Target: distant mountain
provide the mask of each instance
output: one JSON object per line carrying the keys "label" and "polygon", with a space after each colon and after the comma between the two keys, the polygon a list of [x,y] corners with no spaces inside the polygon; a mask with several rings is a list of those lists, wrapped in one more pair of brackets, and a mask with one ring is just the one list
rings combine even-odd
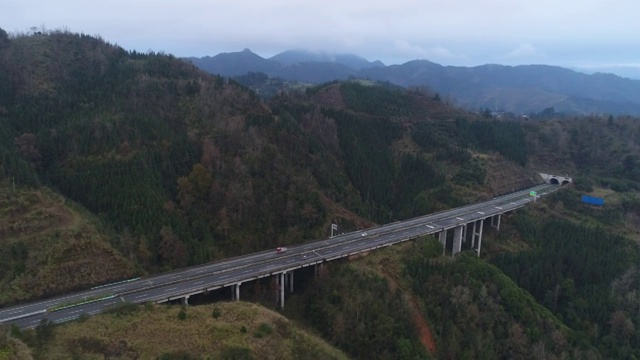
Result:
{"label": "distant mountain", "polygon": [[202,58],[191,57],[186,59],[198,67],[208,72],[225,76],[234,76],[243,75],[249,72],[262,72],[270,74],[281,67],[279,63],[262,58],[247,48],[240,52],[222,53],[212,57],[207,56]]}
{"label": "distant mountain", "polygon": [[347,79],[350,77],[356,77],[358,72],[341,63],[329,62],[304,62],[302,63],[294,64],[281,68],[273,73],[274,76],[292,81],[317,83],[321,83],[337,79]]}
{"label": "distant mountain", "polygon": [[336,79],[346,79],[357,75],[359,70],[386,67],[380,60],[371,62],[359,56],[350,54],[334,54],[297,50],[289,50],[276,55],[268,59],[263,58],[248,49],[239,52],[221,53],[212,57],[207,56],[202,58],[190,57],[185,59],[207,72],[224,76],[235,76],[244,75],[250,72],[261,72],[274,77],[282,77],[282,79],[306,82],[324,82]]}
{"label": "distant mountain", "polygon": [[422,60],[376,69],[367,69],[360,72],[360,76],[381,81],[388,81],[405,87],[414,86],[426,86],[456,100],[459,105],[471,108],[485,108],[523,113],[536,112],[553,106],[556,111],[572,113],[640,113],[640,81],[627,79],[610,74],[597,74],[589,75],[556,66],[536,65],[519,66],[485,65],[470,68],[464,67],[445,66]]}
{"label": "distant mountain", "polygon": [[353,54],[332,54],[324,52],[315,52],[303,50],[287,50],[268,59],[274,61],[286,66],[294,65],[308,62],[321,63],[334,63],[341,64],[353,70],[359,70],[376,67],[382,67],[386,66],[382,62],[378,60],[371,62],[364,58]]}
{"label": "distant mountain", "polygon": [[536,113],[551,107],[557,112],[579,113],[640,114],[640,81],[620,77],[615,75],[598,73],[589,75],[560,67],[543,65],[509,66],[491,64],[474,67],[445,66],[425,60],[414,60],[401,65],[386,66],[378,61],[372,62],[355,55],[335,55],[290,49],[267,60],[246,49],[237,53],[224,53],[211,57],[187,59],[203,70],[225,76],[237,76],[252,72],[262,72],[270,76],[300,82],[319,83],[356,77],[388,82],[405,87],[419,86],[428,88],[464,107],[475,110],[482,108],[519,113]]}

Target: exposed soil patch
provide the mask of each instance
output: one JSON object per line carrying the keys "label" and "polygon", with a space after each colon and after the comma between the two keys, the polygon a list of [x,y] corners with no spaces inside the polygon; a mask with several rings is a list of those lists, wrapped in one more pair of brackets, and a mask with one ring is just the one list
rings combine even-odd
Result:
{"label": "exposed soil patch", "polygon": [[437,355],[437,347],[431,330],[426,321],[414,295],[402,287],[396,280],[393,275],[383,270],[383,275],[388,279],[392,292],[399,288],[402,292],[409,306],[409,310],[411,314],[411,318],[419,334],[420,341],[433,357]]}

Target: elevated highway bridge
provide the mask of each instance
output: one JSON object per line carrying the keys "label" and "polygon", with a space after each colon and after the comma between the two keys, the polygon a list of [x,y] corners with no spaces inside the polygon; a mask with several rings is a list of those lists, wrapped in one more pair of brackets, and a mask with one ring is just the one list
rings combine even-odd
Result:
{"label": "elevated highway bridge", "polygon": [[293,291],[295,269],[321,265],[326,262],[367,252],[380,248],[430,235],[437,235],[445,250],[451,245],[451,256],[461,251],[463,242],[470,241],[470,246],[480,257],[484,224],[499,229],[502,214],[518,209],[558,189],[559,185],[543,184],[486,201],[415,218],[306,243],[288,247],[287,251],[279,254],[273,250],[263,251],[151,276],[123,281],[53,298],[0,309],[0,323],[13,323],[26,328],[37,326],[43,318],[58,323],[73,320],[84,314],[91,315],[99,313],[121,303],[159,303],[181,299],[186,305],[190,296],[230,286],[233,299],[240,300],[240,286],[244,283],[266,277],[277,276],[279,305],[284,308],[285,290]]}

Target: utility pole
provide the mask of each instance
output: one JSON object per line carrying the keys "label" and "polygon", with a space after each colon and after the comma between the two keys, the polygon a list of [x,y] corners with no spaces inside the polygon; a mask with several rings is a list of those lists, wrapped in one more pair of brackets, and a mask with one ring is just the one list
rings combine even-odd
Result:
{"label": "utility pole", "polygon": [[334,237],[334,230],[337,231],[337,224],[333,224],[332,222],[331,227],[331,233],[330,237]]}

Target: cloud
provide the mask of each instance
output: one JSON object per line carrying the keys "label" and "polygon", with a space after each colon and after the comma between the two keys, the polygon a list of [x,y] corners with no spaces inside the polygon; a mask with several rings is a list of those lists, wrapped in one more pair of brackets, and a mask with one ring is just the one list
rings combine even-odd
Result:
{"label": "cloud", "polygon": [[423,58],[427,56],[427,51],[421,47],[417,45],[412,44],[405,40],[398,40],[394,41],[395,49],[399,54],[399,55],[411,57],[419,57]]}
{"label": "cloud", "polygon": [[511,60],[522,60],[524,61],[529,60],[542,59],[547,58],[547,54],[544,52],[537,49],[532,45],[528,43],[523,43],[525,44],[520,44],[517,48],[505,54],[504,58]]}
{"label": "cloud", "polygon": [[394,45],[395,51],[399,56],[409,58],[419,58],[439,62],[448,62],[456,60],[461,60],[466,58],[465,56],[456,54],[449,49],[442,46],[429,46],[425,47],[411,43],[405,40],[395,40]]}
{"label": "cloud", "polygon": [[106,0],[102,1],[70,0],[2,0],[0,26],[7,31],[24,31],[42,24],[51,29],[66,27],[71,31],[100,35],[106,40],[129,49],[144,51],[149,49],[162,50],[178,56],[203,56],[249,48],[262,54],[274,54],[292,48],[316,49],[334,53],[355,53],[390,63],[401,63],[418,58],[426,59],[446,65],[472,66],[487,63],[505,63],[514,64],[550,62],[555,65],[572,66],[586,62],[590,64],[636,62],[640,57],[640,22],[636,19],[640,9],[640,1],[635,0],[546,0],[528,1],[506,0],[350,0],[327,0],[323,2],[307,0],[275,0],[267,1],[245,0]]}

